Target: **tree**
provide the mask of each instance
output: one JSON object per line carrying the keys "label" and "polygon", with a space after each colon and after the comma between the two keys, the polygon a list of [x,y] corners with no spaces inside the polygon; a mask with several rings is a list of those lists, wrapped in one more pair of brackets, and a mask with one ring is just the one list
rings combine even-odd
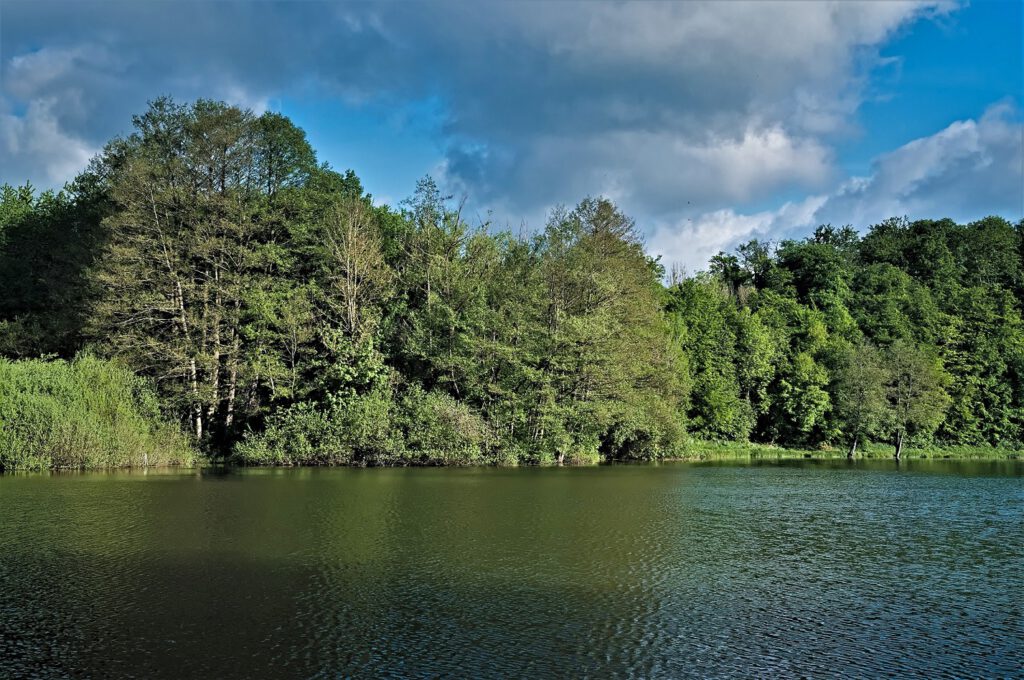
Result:
{"label": "tree", "polygon": [[326,257],[325,272],[327,287],[325,298],[327,303],[340,318],[340,325],[351,337],[359,340],[367,337],[376,322],[375,313],[380,303],[389,295],[393,274],[384,258],[382,237],[375,222],[373,210],[366,200],[360,197],[336,200],[324,211],[322,230]]}
{"label": "tree", "polygon": [[87,274],[102,246],[103,234],[99,224],[108,203],[94,176],[86,172],[62,191],[37,193],[29,184],[16,188],[6,185],[0,188],[0,355],[23,358],[52,354],[70,359],[83,344],[83,328],[94,293]]}
{"label": "tree", "polygon": [[[677,415],[680,399],[678,372],[681,365],[678,346],[671,342],[668,325],[661,314],[660,280],[664,270],[645,255],[634,223],[607,199],[585,199],[572,212],[555,212],[544,235],[542,267],[547,303],[540,368],[547,389],[561,409],[556,436],[551,443],[559,460],[575,455],[592,458],[624,449],[631,457],[653,457],[677,445],[679,434]],[[537,409],[533,418],[542,432],[543,411]]]}
{"label": "tree", "polygon": [[[98,295],[89,328],[105,352],[122,358],[139,372],[155,379],[167,405],[186,419],[196,439],[225,436],[242,405],[254,413],[265,389],[273,396],[281,377],[290,374],[277,322],[288,315],[274,310],[275,299],[295,310],[288,282],[276,278],[288,267],[288,230],[281,225],[287,218],[274,197],[306,177],[311,152],[302,134],[283,119],[269,120],[221,103],[201,100],[187,107],[159,98],[144,115],[134,118],[136,133],[111,143],[96,161],[94,172],[106,179],[112,209],[102,223],[106,243],[93,279]],[[293,146],[292,152],[283,148],[284,141]]]}
{"label": "tree", "polygon": [[752,278],[751,274],[741,266],[741,262],[737,256],[721,252],[711,258],[709,266],[710,273],[726,285],[731,295],[740,295],[744,287],[750,285]]}
{"label": "tree", "polygon": [[835,407],[843,430],[850,443],[848,458],[855,457],[858,444],[862,439],[869,438],[879,433],[888,410],[887,391],[889,376],[882,354],[873,346],[865,343],[849,350],[836,381],[835,392]]}
{"label": "tree", "polygon": [[891,433],[894,439],[894,458],[900,460],[907,436],[930,436],[942,421],[950,400],[945,388],[948,379],[938,359],[905,341],[898,341],[892,344],[886,354],[890,378],[888,386],[888,398],[890,410]]}
{"label": "tree", "polygon": [[[761,329],[752,322],[741,321],[731,299],[730,291],[717,279],[699,277],[683,281],[671,289],[667,309],[679,322],[679,344],[687,358],[692,380],[687,418],[692,432],[700,437],[715,440],[745,440],[753,429],[755,413],[751,403],[752,394],[765,375],[772,372],[771,364],[765,365],[764,339],[757,334]],[[737,352],[741,349],[753,353],[753,361],[748,365],[738,359]]]}
{"label": "tree", "polygon": [[608,199],[594,198],[554,211],[541,234],[517,235],[467,223],[460,207],[429,177],[418,182],[413,198],[394,209],[374,204],[355,174],[320,165],[302,130],[277,113],[259,115],[212,100],[183,105],[161,98],[134,120],[134,133],[111,141],[86,172],[59,193],[4,187],[0,198],[0,354],[20,358],[55,354],[69,358],[87,345],[155,382],[164,412],[174,414],[208,450],[227,453],[245,435],[251,460],[361,463],[501,461],[536,462],[659,457],[677,452],[685,438],[765,442],[804,447],[848,439],[853,454],[861,441],[891,436],[900,456],[906,441],[933,439],[944,445],[1020,446],[1024,441],[1024,237],[1024,226],[992,217],[964,226],[948,220],[887,220],[860,237],[852,228],[823,225],[807,238],[773,243],[753,241],[713,258],[706,273],[675,277],[666,289],[662,263],[646,254],[636,224]]}

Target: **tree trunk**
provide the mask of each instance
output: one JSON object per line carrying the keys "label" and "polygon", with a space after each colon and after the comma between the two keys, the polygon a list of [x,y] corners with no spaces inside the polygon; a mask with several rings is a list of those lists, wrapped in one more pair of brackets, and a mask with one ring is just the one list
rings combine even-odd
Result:
{"label": "tree trunk", "polygon": [[901,459],[904,442],[904,432],[900,431],[897,435],[895,446],[895,451],[894,456],[895,460],[899,461]]}
{"label": "tree trunk", "polygon": [[854,437],[851,447],[848,452],[847,458],[851,460],[855,457],[856,452],[858,444],[858,439]]}
{"label": "tree trunk", "polygon": [[232,365],[229,377],[229,382],[226,407],[225,422],[225,430],[230,430],[234,419],[235,404],[237,388],[237,365]]}
{"label": "tree trunk", "polygon": [[[230,431],[234,418],[240,350],[240,340],[239,331],[237,326],[231,330],[232,342],[231,354],[229,363],[230,367],[227,396],[225,420],[225,430]],[[238,312],[240,305],[239,301],[235,300],[234,304],[235,310],[234,321],[238,325]]]}
{"label": "tree trunk", "polygon": [[219,269],[214,269],[214,282],[218,288],[214,296],[214,306],[212,326],[212,336],[210,381],[211,399],[207,406],[206,420],[212,429],[220,404],[221,348],[221,333],[220,329],[222,316],[221,307],[222,300],[219,288],[220,282]]}
{"label": "tree trunk", "polygon": [[190,378],[191,390],[193,398],[193,422],[194,432],[197,440],[201,440],[203,435],[203,413],[202,404],[199,398],[198,375],[196,363],[194,357],[190,362]]}
{"label": "tree trunk", "polygon": [[206,408],[206,414],[207,422],[212,425],[216,417],[220,399],[220,372],[221,356],[220,349],[219,330],[215,331],[214,348],[212,352],[212,367],[210,373],[210,385],[212,397]]}

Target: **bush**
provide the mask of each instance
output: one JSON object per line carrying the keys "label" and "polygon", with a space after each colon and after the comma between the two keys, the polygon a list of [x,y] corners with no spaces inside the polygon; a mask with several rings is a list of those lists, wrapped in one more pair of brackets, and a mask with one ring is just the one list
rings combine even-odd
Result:
{"label": "bush", "polygon": [[0,469],[94,468],[169,465],[191,465],[194,461],[194,451],[178,427],[162,418],[155,395],[146,382],[118,364],[83,355],[71,362],[35,360],[15,361],[0,359]]}
{"label": "bush", "polygon": [[265,430],[261,433],[250,432],[234,449],[234,459],[240,463],[250,465],[313,465],[386,464],[396,457],[396,450],[401,450],[401,442],[395,440],[392,427],[391,400],[388,392],[381,390],[366,395],[328,399],[323,405],[307,402],[301,402],[282,409],[269,417]]}
{"label": "bush", "polygon": [[479,416],[465,405],[447,394],[439,392],[426,392],[414,386],[404,397],[402,413],[405,447],[404,457],[407,463],[425,465],[465,465],[483,462],[487,431],[487,426]]}
{"label": "bush", "polygon": [[614,420],[602,440],[601,450],[606,460],[655,460],[677,456],[681,452],[685,436],[685,430],[679,415],[668,405],[654,401],[638,406],[625,405],[614,414]]}
{"label": "bush", "polygon": [[237,462],[254,465],[460,465],[482,462],[486,438],[486,428],[482,420],[467,407],[446,394],[424,391],[415,385],[397,401],[390,389],[380,389],[365,395],[340,397],[334,396],[319,404],[303,402],[284,408],[270,417],[263,433],[250,433],[235,448],[234,457]]}

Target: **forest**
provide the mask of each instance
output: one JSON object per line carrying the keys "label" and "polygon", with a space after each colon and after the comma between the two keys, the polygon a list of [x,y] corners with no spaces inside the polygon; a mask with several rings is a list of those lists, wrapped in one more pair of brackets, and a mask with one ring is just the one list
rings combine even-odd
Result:
{"label": "forest", "polygon": [[278,113],[255,114],[214,100],[182,104],[161,97],[133,121],[133,133],[113,140],[59,193],[5,185],[0,195],[0,469],[187,463],[203,458],[247,464],[332,465],[560,464],[686,457],[708,446],[757,444],[861,457],[868,450],[899,458],[913,449],[1011,451],[1024,447],[1024,225],[993,216],[970,224],[894,218],[865,229],[822,225],[804,239],[750,242],[713,258],[707,271],[687,275],[646,254],[638,225],[606,198],[590,198],[551,213],[543,230],[520,234],[467,220],[460,205],[425,177],[399,206],[377,205],[354,173],[320,163],[304,132]]}

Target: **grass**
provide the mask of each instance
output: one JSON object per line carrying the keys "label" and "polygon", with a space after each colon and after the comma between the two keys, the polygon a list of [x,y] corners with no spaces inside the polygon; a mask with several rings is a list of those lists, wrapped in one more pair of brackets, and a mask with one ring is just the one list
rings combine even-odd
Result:
{"label": "grass", "polygon": [[[677,458],[681,460],[697,460],[702,461],[752,459],[842,459],[847,457],[846,448],[812,449],[797,449],[754,443],[693,441],[687,448],[687,452]],[[949,447],[930,446],[921,448],[905,447],[902,456],[907,459],[1005,460],[1010,459],[1024,459],[1024,453],[1021,449],[984,446],[961,446]],[[856,459],[891,459],[894,452],[893,446],[873,443],[858,449]]]}
{"label": "grass", "polygon": [[155,395],[145,382],[120,365],[87,355],[70,362],[36,360],[14,361],[0,359],[0,470],[85,469],[174,465],[190,465],[196,462],[196,453],[178,427],[161,416]]}

